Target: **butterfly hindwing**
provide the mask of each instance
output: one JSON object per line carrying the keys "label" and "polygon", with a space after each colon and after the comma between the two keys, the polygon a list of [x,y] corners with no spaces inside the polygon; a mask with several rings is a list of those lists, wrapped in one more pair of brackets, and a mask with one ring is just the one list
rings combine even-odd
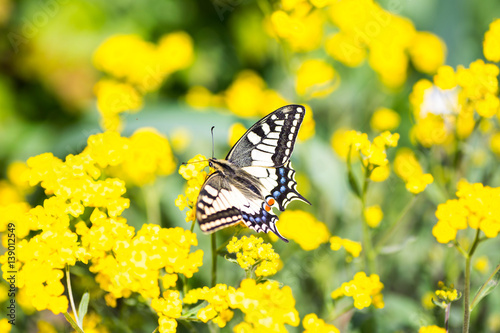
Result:
{"label": "butterfly hindwing", "polygon": [[288,105],[276,110],[265,117],[251,127],[239,140],[233,147],[225,158],[229,161],[240,167],[253,166],[272,167],[281,166],[290,158],[300,126],[305,114],[305,110],[303,106],[299,105]]}

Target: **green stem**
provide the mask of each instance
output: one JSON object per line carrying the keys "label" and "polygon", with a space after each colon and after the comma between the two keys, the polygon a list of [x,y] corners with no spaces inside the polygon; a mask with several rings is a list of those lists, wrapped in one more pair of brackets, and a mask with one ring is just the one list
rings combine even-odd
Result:
{"label": "green stem", "polygon": [[470,286],[471,264],[471,259],[479,243],[480,229],[478,228],[476,232],[475,238],[468,253],[466,254],[464,285],[464,318],[463,333],[469,333],[470,313],[470,304],[469,300],[470,296]]}
{"label": "green stem", "polygon": [[211,287],[213,287],[216,285],[217,269],[217,253],[216,238],[216,234],[212,232],[211,239],[212,261]]}
{"label": "green stem", "polygon": [[400,226],[401,222],[406,215],[409,211],[416,201],[418,197],[419,196],[415,195],[412,198],[405,207],[399,217],[387,230],[387,231],[377,244],[375,247],[375,253],[379,253],[382,247],[392,238],[393,234],[397,229]]}
{"label": "green stem", "polygon": [[365,263],[365,267],[369,274],[376,272],[375,263],[375,253],[373,249],[372,241],[371,236],[370,229],[366,221],[364,214],[366,207],[366,196],[368,188],[369,183],[369,179],[371,172],[370,165],[367,165],[365,169],[365,174],[361,196],[362,212],[362,220],[363,228],[362,226],[363,238],[363,242]]}
{"label": "green stem", "polygon": [[354,309],[354,305],[351,305],[343,309],[342,310],[342,311],[338,313],[334,313],[327,317],[325,320],[327,323],[331,323],[337,319],[350,311]]}
{"label": "green stem", "polygon": [[[79,319],[78,321],[78,316],[77,314],[73,296],[72,294],[72,290],[70,278],[69,266],[67,264],[66,269],[66,278],[67,284],[68,294],[70,301],[71,306],[74,316],[75,320],[77,324],[78,325]],[[78,326],[80,328],[80,329],[82,328]]]}

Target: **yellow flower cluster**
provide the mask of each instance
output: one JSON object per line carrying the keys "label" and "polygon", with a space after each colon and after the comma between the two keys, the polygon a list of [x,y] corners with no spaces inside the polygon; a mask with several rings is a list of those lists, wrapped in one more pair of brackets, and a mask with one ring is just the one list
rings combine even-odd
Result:
{"label": "yellow flower cluster", "polygon": [[386,131],[374,138],[373,142],[370,142],[366,133],[362,133],[353,130],[347,133],[346,144],[352,147],[351,149],[360,153],[365,165],[382,166],[388,164],[386,152],[386,147],[396,147],[400,136],[398,133],[392,134],[390,132]]}
{"label": "yellow flower cluster", "polygon": [[325,23],[325,14],[319,9],[325,5],[325,1],[318,1],[316,0],[310,1],[281,0],[281,9],[273,12],[266,22],[270,31],[271,35],[279,40],[284,40],[294,52],[305,52],[315,50],[321,46],[323,35],[323,27]]}
{"label": "yellow flower cluster", "polygon": [[[89,251],[92,256],[90,271],[97,274],[96,279],[102,289],[110,292],[106,297],[107,304],[114,306],[117,298],[129,297],[132,292],[137,292],[146,298],[157,298],[160,293],[158,282],[160,275],[160,270],[164,269],[169,274],[182,274],[189,278],[202,266],[203,251],[199,250],[190,253],[191,246],[197,246],[197,239],[195,234],[181,228],[162,228],[157,225],[149,224],[144,224],[134,236],[134,228],[127,225],[125,219],[121,218],[116,219],[107,218],[105,214],[96,209],[92,214],[91,219],[92,225],[89,229],[83,221],[77,224],[77,232],[81,237],[82,246]],[[176,277],[170,275],[167,280],[163,279],[164,283],[168,287],[175,285]]]}
{"label": "yellow flower cluster", "polygon": [[437,285],[441,288],[435,291],[435,295],[437,296],[437,301],[435,301],[439,303],[444,307],[445,307],[450,303],[459,299],[461,296],[458,292],[454,287],[453,285],[449,286],[449,287],[445,285],[441,280]]}
{"label": "yellow flower cluster", "polygon": [[103,42],[95,52],[93,61],[96,68],[110,75],[113,79],[105,78],[99,81],[94,88],[98,100],[97,107],[103,117],[101,126],[107,130],[119,130],[121,123],[119,114],[126,111],[138,111],[142,106],[143,95],[159,88],[161,84],[171,73],[188,67],[193,61],[194,57],[192,41],[189,35],[184,32],[174,32],[161,37],[157,45],[146,41],[137,35],[114,35]]}
{"label": "yellow flower cluster", "polygon": [[32,192],[32,188],[29,184],[27,176],[28,176],[28,167],[25,162],[16,161],[11,163],[7,166],[6,175],[7,180],[0,180],[0,206],[5,206],[14,203],[21,203],[26,195]]}
{"label": "yellow flower cluster", "polygon": [[445,328],[442,328],[438,326],[434,325],[429,325],[431,326],[425,326],[420,328],[418,332],[419,333],[445,333],[447,332]]}
{"label": "yellow flower cluster", "polygon": [[380,293],[384,286],[380,281],[378,274],[372,274],[368,277],[365,272],[358,272],[351,281],[343,283],[341,287],[335,290],[331,293],[331,297],[334,299],[344,296],[353,297],[354,301],[354,306],[358,309],[362,309],[371,305],[372,304],[377,308],[383,308],[384,306],[383,295]]}
{"label": "yellow flower cluster", "polygon": [[246,279],[241,282],[240,286],[236,291],[229,294],[229,303],[231,308],[236,309],[240,309],[245,315],[244,322],[237,325],[233,329],[235,333],[254,332],[287,332],[284,324],[298,326],[300,321],[297,310],[295,308],[295,301],[290,287],[286,286],[280,289],[278,281],[268,281],[258,284],[252,279]]}
{"label": "yellow flower cluster", "polygon": [[481,230],[488,238],[496,237],[500,231],[500,207],[498,204],[500,201],[500,188],[493,188],[485,186],[480,183],[470,184],[463,180],[458,183],[456,195],[459,199],[452,199],[443,204],[439,205],[435,213],[438,221],[433,228],[432,233],[440,243],[448,243],[456,238],[458,230],[463,230],[468,227]]}
{"label": "yellow flower cluster", "polygon": [[220,327],[225,327],[226,323],[232,319],[234,313],[229,308],[229,294],[235,293],[235,289],[224,284],[218,284],[212,288],[205,287],[191,290],[184,296],[183,302],[186,304],[194,304],[200,300],[204,300],[208,302],[207,306],[199,310],[196,317],[205,323],[211,320]]}
{"label": "yellow flower cluster", "polygon": [[287,210],[281,214],[277,224],[282,235],[286,238],[293,240],[299,244],[303,250],[308,251],[314,250],[324,243],[328,242],[330,235],[330,233],[327,227],[324,223],[319,221],[310,213],[299,210]]}
{"label": "yellow flower cluster", "polygon": [[379,76],[382,82],[389,87],[398,87],[406,80],[408,64],[408,54],[417,70],[430,74],[434,73],[440,65],[444,64],[446,49],[445,44],[436,36],[427,32],[417,32],[413,24],[410,20],[393,14],[383,9],[375,2],[371,0],[341,0],[333,2],[328,11],[329,16],[334,25],[338,27],[340,31],[328,37],[325,47],[329,55],[340,62],[353,67],[358,66],[368,57],[369,64]]}
{"label": "yellow flower cluster", "polygon": [[337,236],[334,236],[330,238],[330,248],[334,251],[339,251],[343,246],[345,250],[353,256],[351,257],[359,257],[360,254],[362,250],[362,246],[361,243],[357,242],[347,239],[343,239]]}
{"label": "yellow flower cluster", "polygon": [[483,52],[486,59],[493,62],[499,62],[500,60],[500,19],[497,19],[490,24],[489,29],[485,34],[483,44]]}
{"label": "yellow flower cluster", "polygon": [[195,207],[200,190],[208,174],[204,170],[208,165],[208,161],[205,156],[198,154],[187,162],[187,163],[179,167],[179,173],[183,178],[187,180],[187,185],[185,191],[185,195],[180,194],[175,201],[175,205],[182,211],[186,208],[189,208],[186,212],[186,222],[191,222],[195,220]]}
{"label": "yellow flower cluster", "polygon": [[[206,88],[199,86],[195,86],[190,89],[186,96],[186,102],[194,108],[199,109],[210,107],[226,108],[235,114],[241,117],[262,117],[279,108],[290,103],[276,91],[268,88],[265,82],[256,72],[249,70],[244,70],[239,73],[229,87],[224,91],[218,94],[213,94]],[[306,140],[314,135],[314,131],[315,125],[311,108],[306,105],[306,113],[298,136],[299,140]]]}
{"label": "yellow flower cluster", "polygon": [[151,307],[156,311],[159,316],[159,321],[158,319],[160,333],[169,333],[176,332],[177,325],[177,321],[175,319],[181,317],[182,307],[182,302],[180,299],[180,294],[178,291],[170,290],[165,290],[161,298],[154,298],[151,302]]}
{"label": "yellow flower cluster", "polygon": [[395,172],[406,184],[406,189],[412,193],[417,194],[425,190],[426,186],[432,183],[434,179],[431,174],[424,174],[422,168],[417,160],[415,155],[411,149],[407,148],[400,148],[397,152],[394,162],[394,166]]}
{"label": "yellow flower cluster", "polygon": [[454,141],[455,136],[460,139],[467,138],[472,132],[475,125],[474,110],[482,117],[490,118],[499,112],[500,102],[498,95],[498,81],[499,67],[493,64],[487,64],[480,60],[476,60],[470,64],[469,69],[459,65],[455,71],[449,66],[441,66],[434,77],[433,82],[423,79],[416,83],[410,96],[410,102],[412,106],[415,120],[415,124],[412,130],[412,136],[425,147],[429,147],[433,145],[447,145]]}
{"label": "yellow flower cluster", "polygon": [[252,235],[249,237],[244,236],[240,239],[233,237],[227,246],[228,253],[236,253],[236,259],[239,265],[246,271],[255,271],[256,276],[268,276],[273,275],[277,272],[280,261],[279,260],[279,255],[273,251],[272,244],[264,243],[262,238]]}
{"label": "yellow flower cluster", "polygon": [[[64,161],[48,152],[28,159],[24,175],[31,186],[40,184],[48,197],[41,205],[32,208],[26,203],[15,203],[1,207],[0,230],[10,222],[15,223],[18,239],[18,286],[38,311],[48,309],[56,314],[67,310],[68,304],[61,281],[65,266],[74,266],[77,261],[90,264],[90,270],[96,274],[96,281],[109,293],[106,297],[108,304],[114,305],[117,297],[127,297],[133,292],[138,292],[147,297],[159,297],[158,283],[160,270],[164,269],[171,274],[170,280],[176,280],[178,272],[189,277],[202,265],[202,250],[190,253],[190,247],[197,245],[196,235],[182,229],[163,229],[155,225],[144,225],[138,233],[120,216],[129,205],[129,199],[122,197],[126,191],[125,183],[122,179],[107,177],[111,174],[115,174],[136,184],[142,184],[154,180],[155,175],[171,173],[175,166],[167,139],[149,130],[137,131],[131,138],[122,138],[116,131],[90,136],[87,147],[79,155],[68,155]],[[0,258],[4,274],[9,270],[5,255]],[[89,224],[82,220],[86,208],[91,213]],[[30,231],[34,235],[28,239]]]}
{"label": "yellow flower cluster", "polygon": [[316,314],[312,313],[307,315],[306,315],[303,320],[304,333],[340,333],[339,329],[337,329],[334,325],[326,324],[323,319],[318,318]]}
{"label": "yellow flower cluster", "polygon": [[107,132],[100,134],[90,136],[88,140],[88,146],[84,151],[102,168],[108,167],[107,172],[111,175],[120,178],[133,185],[142,186],[154,182],[157,176],[163,176],[172,174],[176,166],[173,154],[168,139],[152,128],[143,128],[136,131],[130,138],[122,137],[117,132]]}

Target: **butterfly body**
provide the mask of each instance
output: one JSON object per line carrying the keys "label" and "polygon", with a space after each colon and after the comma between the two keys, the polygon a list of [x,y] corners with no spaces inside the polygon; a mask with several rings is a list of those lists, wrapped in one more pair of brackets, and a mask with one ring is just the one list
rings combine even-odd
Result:
{"label": "butterfly body", "polygon": [[284,237],[280,235],[276,227],[277,217],[272,210],[273,206],[283,211],[291,200],[298,199],[310,203],[296,191],[295,172],[291,165],[290,158],[300,125],[304,117],[305,110],[303,106],[297,105],[290,105],[278,109],[262,119],[249,129],[240,139],[229,152],[225,160],[209,158],[209,164],[215,171],[207,178],[200,191],[196,207],[196,217],[203,232],[212,232],[241,222],[258,232],[266,232],[271,231],[285,241]]}

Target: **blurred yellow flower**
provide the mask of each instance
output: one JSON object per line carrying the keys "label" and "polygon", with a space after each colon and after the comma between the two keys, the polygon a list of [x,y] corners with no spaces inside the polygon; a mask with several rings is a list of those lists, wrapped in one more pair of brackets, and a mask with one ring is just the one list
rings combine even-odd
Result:
{"label": "blurred yellow flower", "polygon": [[304,333],[340,333],[339,329],[337,329],[334,325],[326,324],[323,319],[318,318],[316,314],[312,313],[310,313],[305,316],[303,320]]}
{"label": "blurred yellow flower", "polygon": [[446,46],[442,40],[434,34],[427,32],[417,32],[409,49],[409,53],[413,63],[418,71],[428,74],[432,74],[436,72],[438,68],[444,64],[446,55]]}
{"label": "blurred yellow flower", "polygon": [[484,35],[483,48],[484,55],[487,60],[494,62],[500,62],[500,19],[497,19],[490,24],[489,29]]}
{"label": "blurred yellow flower", "polygon": [[396,154],[394,161],[394,165],[395,173],[406,183],[406,187],[408,191],[412,193],[417,194],[425,190],[426,186],[433,182],[433,178],[431,174],[424,174],[422,168],[417,160],[415,155],[411,149],[405,147],[399,149]]}
{"label": "blurred yellow flower", "polygon": [[188,67],[193,63],[194,59],[193,42],[190,36],[185,32],[181,31],[177,31],[162,36],[158,42],[157,51],[160,68],[162,75],[167,75],[178,70],[184,69]]}
{"label": "blurred yellow flower", "polygon": [[379,205],[375,205],[367,207],[366,207],[363,213],[365,218],[366,223],[372,228],[376,228],[379,225],[383,218],[383,212],[380,207]]}
{"label": "blurred yellow flower", "polygon": [[162,297],[154,298],[151,303],[151,307],[156,311],[159,317],[158,324],[159,322],[159,332],[163,333],[172,332],[176,331],[177,323],[175,319],[181,317],[182,307],[182,301],[180,300],[180,296],[179,291],[167,290],[163,292]]}
{"label": "blurred yellow flower", "polygon": [[347,239],[343,239],[337,236],[334,236],[329,239],[330,244],[330,248],[334,251],[339,251],[343,246],[347,252],[353,256],[351,257],[359,257],[360,254],[362,250],[362,246],[361,243],[357,242]]}
{"label": "blurred yellow flower", "polygon": [[235,123],[230,127],[229,132],[228,143],[230,147],[234,146],[236,143],[242,136],[246,131],[247,130],[245,126],[243,124],[239,123]]}
{"label": "blurred yellow flower", "polygon": [[500,132],[498,133],[493,134],[490,140],[490,145],[492,152],[499,156],[500,156]]}
{"label": "blurred yellow flower", "polygon": [[325,45],[325,49],[328,54],[333,58],[350,67],[356,67],[360,65],[367,57],[367,53],[365,48],[360,46],[357,42],[355,36],[341,31],[332,35],[326,40]]}
{"label": "blurred yellow flower", "polygon": [[303,96],[308,99],[313,98],[320,98],[325,97],[337,89],[340,83],[340,78],[332,66],[323,60],[319,59],[310,59],[303,62],[297,72],[296,87],[296,91],[298,95]]}
{"label": "blurred yellow flower", "polygon": [[446,333],[446,329],[439,327],[435,325],[432,325],[428,326],[424,326],[419,329],[418,333]]}
{"label": "blurred yellow flower", "polygon": [[341,287],[333,291],[331,296],[335,299],[344,296],[353,297],[354,301],[354,307],[360,310],[373,304],[377,308],[383,308],[384,304],[381,292],[384,286],[380,281],[378,274],[372,274],[368,277],[365,272],[359,272],[354,275],[353,280],[343,283]]}
{"label": "blurred yellow flower", "polygon": [[489,270],[490,263],[488,258],[486,255],[482,255],[482,256],[475,258],[473,266],[476,270],[483,274],[486,274]]}
{"label": "blurred yellow flower", "polygon": [[330,232],[324,223],[319,221],[311,214],[307,212],[299,210],[287,210],[281,214],[277,224],[277,226],[281,233],[284,237],[293,240],[299,244],[303,250],[308,251],[314,250],[324,243],[328,242],[330,236]]}
{"label": "blurred yellow flower", "polygon": [[347,156],[350,150],[351,150],[351,160],[354,160],[358,155],[355,149],[351,149],[350,148],[351,140],[351,130],[347,128],[340,128],[332,134],[330,142],[333,149],[342,160],[345,161],[347,160]]}
{"label": "blurred yellow flower", "polygon": [[427,291],[422,297],[421,302],[422,306],[426,309],[432,309],[436,307],[437,306],[433,303],[433,299],[436,297],[435,292],[431,291]]}
{"label": "blurred yellow flower", "polygon": [[194,86],[190,87],[185,97],[187,104],[196,109],[202,110],[212,106],[213,102],[213,94],[206,88],[202,86]]}
{"label": "blurred yellow flower", "polygon": [[305,106],[306,112],[303,121],[301,125],[299,133],[297,138],[301,141],[305,141],[309,139],[315,135],[315,122],[313,116],[313,112],[310,106],[306,104],[303,104],[304,108]]}
{"label": "blurred yellow flower", "polygon": [[382,182],[386,180],[390,175],[390,166],[391,165],[388,164],[374,168],[370,175],[369,179],[375,182]]}
{"label": "blurred yellow flower", "polygon": [[399,125],[401,118],[398,113],[393,110],[386,108],[382,107],[376,109],[371,118],[370,123],[371,127],[375,130],[380,132],[387,131],[391,131],[397,128]]}

